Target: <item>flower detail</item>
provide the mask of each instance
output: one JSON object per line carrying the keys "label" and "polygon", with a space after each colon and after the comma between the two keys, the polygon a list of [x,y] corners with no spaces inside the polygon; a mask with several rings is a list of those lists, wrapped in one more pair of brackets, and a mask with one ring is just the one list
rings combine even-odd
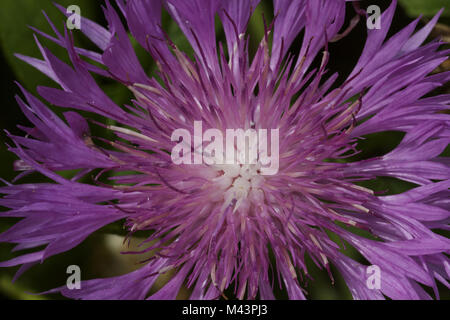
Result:
{"label": "flower detail", "polygon": [[[442,43],[438,40],[424,44],[439,15],[418,31],[416,20],[390,38],[386,39],[396,6],[395,0],[382,15],[382,29],[369,30],[364,49],[353,71],[343,83],[337,84],[337,74],[328,75],[328,42],[341,38],[345,20],[346,0],[274,0],[274,17],[253,57],[249,56],[247,24],[259,0],[166,0],[117,0],[117,5],[132,35],[157,63],[158,75],[150,78],[140,64],[119,14],[107,0],[104,10],[108,29],[82,17],[82,32],[98,47],[99,53],[74,46],[71,32],[60,33],[49,20],[55,36],[35,31],[68,50],[72,67],[58,59],[35,38],[44,60],[17,55],[54,80],[61,88],[38,87],[38,94],[52,105],[96,114],[112,121],[107,126],[93,120],[89,124],[79,112],[67,111],[63,121],[38,99],[21,87],[25,101],[17,96],[19,106],[35,127],[23,129],[27,137],[8,135],[15,144],[9,148],[20,158],[14,168],[25,173],[36,171],[51,179],[54,183],[12,184],[0,188],[0,205],[11,209],[0,216],[24,218],[0,236],[0,242],[16,243],[15,251],[46,246],[41,250],[0,263],[2,267],[21,266],[17,275],[51,256],[71,249],[101,227],[123,219],[130,234],[139,230],[153,231],[146,242],[153,243],[142,252],[157,251],[141,269],[119,277],[84,281],[80,290],[69,290],[64,287],[51,290],[72,298],[97,299],[175,299],[183,283],[192,289],[191,299],[217,299],[232,287],[238,299],[274,299],[273,282],[276,277],[291,299],[305,299],[302,281],[309,276],[304,259],[308,256],[332,277],[331,264],[340,271],[355,299],[424,299],[430,297],[421,285],[432,287],[439,298],[436,280],[448,287],[450,241],[432,230],[448,229],[450,172],[447,159],[439,157],[450,141],[448,109],[449,95],[425,96],[450,80],[450,73],[429,74],[447,58],[448,50],[438,50]],[[171,133],[178,128],[192,130],[193,121],[202,121],[205,128],[280,129],[279,172],[270,176],[259,175],[259,165],[242,165],[174,164],[168,151],[172,148]],[[387,155],[356,161],[345,160],[359,152],[360,138],[368,134],[390,130],[403,131],[405,135],[400,144]],[[347,257],[330,233],[357,249],[368,262],[379,267],[382,273],[381,288],[372,289],[366,285],[366,266]],[[358,183],[384,176],[404,180],[417,185],[410,190],[396,195],[378,194]],[[180,51],[161,28],[161,11],[164,7],[179,26],[193,48],[194,59]],[[112,79],[128,87],[135,97],[129,105],[119,106],[104,93],[93,78],[94,74]],[[176,274],[163,288],[148,296],[158,275],[173,269]],[[92,136],[90,127],[104,126],[119,138],[113,141]],[[216,41],[215,15],[220,17],[226,40],[225,45]],[[287,53],[300,32],[303,38],[297,57]],[[93,185],[81,182],[81,178],[97,169],[101,170]],[[71,179],[64,178],[57,173],[63,170],[79,170]],[[110,177],[111,183],[99,182],[105,172],[124,173]],[[355,233],[359,229],[370,233],[370,238]],[[321,55],[321,61],[316,67],[314,60]]]}

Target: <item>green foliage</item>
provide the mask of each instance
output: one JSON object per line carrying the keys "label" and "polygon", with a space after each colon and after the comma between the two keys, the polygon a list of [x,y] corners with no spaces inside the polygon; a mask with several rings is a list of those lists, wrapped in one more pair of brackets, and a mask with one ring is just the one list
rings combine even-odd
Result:
{"label": "green foliage", "polygon": [[431,17],[435,15],[441,8],[446,8],[441,16],[450,17],[449,2],[448,0],[425,0],[427,1],[421,0],[399,0],[399,2],[404,8],[411,17],[416,17],[422,14],[423,16],[427,17]]}
{"label": "green foliage", "polygon": [[[17,79],[29,89],[34,90],[37,85],[51,85],[52,82],[44,75],[30,66],[15,57],[15,53],[41,58],[41,55],[32,36],[33,32],[29,27],[29,25],[53,35],[53,33],[42,12],[45,11],[52,19],[58,29],[62,31],[66,20],[63,14],[53,5],[52,1],[19,0],[2,0],[0,15],[0,46],[2,49],[4,57],[13,71]],[[76,5],[80,6],[82,15],[91,19],[95,18],[98,5],[97,2],[88,0],[78,0]],[[54,43],[45,40],[41,42],[49,48],[59,57],[67,57],[66,51]],[[57,2],[66,8],[75,2],[74,0],[62,0]]]}

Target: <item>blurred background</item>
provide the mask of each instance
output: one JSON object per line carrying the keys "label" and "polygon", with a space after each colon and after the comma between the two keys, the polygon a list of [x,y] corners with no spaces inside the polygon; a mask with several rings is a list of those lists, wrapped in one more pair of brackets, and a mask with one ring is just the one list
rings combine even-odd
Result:
{"label": "blurred background", "polygon": [[[1,0],[0,5],[0,33],[1,99],[0,128],[18,135],[24,135],[16,126],[29,124],[17,105],[14,96],[20,92],[14,82],[18,81],[34,94],[38,85],[56,87],[53,82],[32,67],[14,57],[15,53],[41,58],[33,37],[33,31],[27,26],[33,26],[48,33],[53,34],[42,12],[43,9],[61,32],[66,19],[50,0]],[[69,265],[80,265],[82,279],[102,278],[120,275],[138,268],[143,257],[134,255],[120,255],[121,251],[132,250],[145,236],[144,232],[131,239],[129,248],[123,244],[125,234],[120,224],[116,223],[102,229],[71,251],[51,258],[27,271],[16,283],[10,282],[17,268],[0,268],[0,299],[64,299],[58,295],[37,296],[28,294],[48,290],[65,284],[67,277],[66,270]],[[361,21],[358,25],[347,37],[336,43],[331,44],[329,49],[331,54],[329,69],[340,73],[339,83],[350,73],[362,50],[366,36],[365,21]],[[320,270],[309,260],[308,266],[313,279],[307,281],[304,285],[310,299],[352,299],[350,294],[338,272],[331,268],[336,282],[332,285],[326,271]],[[422,14],[420,25],[423,25],[442,8],[449,5],[449,0],[399,0],[399,5],[389,34],[391,35]],[[398,132],[388,132],[367,136],[361,147],[365,151],[352,160],[385,154],[394,148],[404,135]],[[270,22],[273,18],[273,7],[271,1],[262,0],[251,20],[248,32],[251,36],[251,47],[255,50],[264,32],[262,14]],[[57,0],[64,7],[74,4],[80,6],[82,15],[106,26],[100,5],[104,1],[80,0]],[[6,143],[10,143],[2,130],[0,134],[0,177],[10,182],[17,174],[13,169],[13,163],[16,157],[7,151]],[[377,191],[384,191],[388,194],[400,193],[415,186],[395,179],[382,178],[363,184]],[[98,77],[98,83],[117,104],[122,105],[128,102],[131,96],[127,88],[108,80]],[[163,13],[163,26],[174,42],[184,51],[192,53],[191,49],[177,26],[167,15]],[[430,38],[440,37],[450,43],[450,9],[446,9]],[[149,74],[154,73],[155,63],[134,40],[134,45],[142,64]],[[68,62],[66,51],[40,36],[40,42],[60,58]],[[0,243],[0,261],[8,260],[18,255],[11,252],[13,245]],[[75,31],[76,44],[85,48],[96,49],[91,42]],[[363,9],[373,4],[379,5],[383,12],[391,2],[371,0],[360,2]],[[37,174],[31,174],[18,183],[42,182],[48,180]],[[0,219],[0,233],[10,227],[15,221],[11,219]],[[168,274],[161,277],[152,290],[156,290],[172,276]],[[355,14],[351,5],[348,5],[346,26]],[[365,260],[349,247],[347,254],[360,261]],[[444,287],[440,287],[441,299],[450,299],[450,294]],[[436,72],[450,70],[450,63],[447,59]],[[450,92],[448,85],[437,90],[433,94]],[[179,294],[179,298],[186,298],[190,292],[184,288]],[[297,39],[291,50],[296,53],[301,39]],[[223,40],[224,36],[218,23],[218,40]],[[277,298],[286,299],[286,294],[278,289]],[[54,112],[61,115],[61,109],[51,107]],[[449,156],[448,148],[444,155]]]}

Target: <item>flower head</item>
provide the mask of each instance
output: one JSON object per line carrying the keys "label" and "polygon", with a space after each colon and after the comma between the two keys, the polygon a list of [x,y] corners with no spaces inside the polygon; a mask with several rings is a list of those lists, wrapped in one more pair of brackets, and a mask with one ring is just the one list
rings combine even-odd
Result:
{"label": "flower head", "polygon": [[[82,17],[82,32],[99,47],[97,52],[75,47],[70,31],[62,34],[53,26],[54,36],[35,30],[68,50],[72,66],[62,62],[36,40],[44,60],[18,56],[53,79],[61,88],[38,87],[39,95],[53,105],[99,115],[110,120],[107,125],[94,121],[89,122],[76,111],[64,112],[65,121],[56,116],[46,105],[22,88],[26,101],[16,98],[34,128],[23,128],[27,137],[9,135],[16,146],[10,148],[19,158],[15,168],[24,172],[39,171],[54,183],[8,185],[0,189],[0,204],[11,209],[0,216],[25,218],[0,235],[0,241],[19,244],[15,249],[45,248],[1,263],[3,267],[21,265],[19,273],[55,254],[71,249],[104,225],[125,219],[127,231],[150,230],[147,250],[156,252],[139,270],[116,278],[85,281],[81,290],[54,289],[69,297],[91,299],[144,299],[160,274],[175,269],[173,278],[149,299],[175,299],[183,283],[192,289],[191,299],[215,299],[232,286],[237,299],[274,299],[272,284],[276,277],[291,299],[305,299],[302,283],[307,277],[306,255],[333,277],[330,264],[340,271],[355,299],[415,299],[430,298],[421,285],[436,288],[436,279],[448,286],[450,271],[447,257],[450,241],[432,230],[448,228],[448,192],[450,173],[447,160],[439,157],[449,143],[449,115],[441,112],[448,109],[449,95],[425,96],[449,80],[450,73],[428,75],[447,58],[448,51],[439,51],[439,40],[423,44],[439,16],[414,34],[418,19],[387,40],[386,36],[396,8],[395,0],[382,16],[382,29],[369,30],[366,45],[351,75],[342,83],[337,83],[337,74],[328,74],[328,43],[343,37],[346,1],[297,1],[274,0],[274,17],[254,55],[249,56],[247,24],[259,0],[166,0],[116,1],[132,35],[157,63],[158,75],[150,78],[140,64],[118,12],[107,1],[104,9],[108,29]],[[264,163],[259,158],[253,163],[174,163],[170,150],[174,147],[173,134],[176,130],[194,131],[194,123],[201,121],[202,130],[277,130],[279,137],[275,174],[263,175]],[[384,156],[355,161],[349,159],[359,152],[361,138],[368,134],[394,130],[406,133],[399,146]],[[194,49],[193,59],[178,49],[161,28],[161,9],[168,10]],[[382,176],[392,177],[416,184],[413,189],[396,195],[377,194],[360,183]],[[331,234],[351,245],[382,272],[381,288],[367,287],[366,266],[347,257]],[[116,105],[97,84],[92,74],[112,79],[128,87],[135,97],[125,106]],[[90,134],[91,126],[103,126],[118,137],[107,141]],[[215,15],[219,15],[227,43],[217,43],[215,31]],[[297,55],[287,54],[298,34],[304,34]],[[82,183],[81,178],[100,168],[94,184]],[[193,158],[208,144],[194,141]],[[79,170],[68,180],[57,173],[63,170]],[[107,184],[100,179],[108,172],[118,173]],[[365,230],[370,236],[363,236],[354,230]]]}

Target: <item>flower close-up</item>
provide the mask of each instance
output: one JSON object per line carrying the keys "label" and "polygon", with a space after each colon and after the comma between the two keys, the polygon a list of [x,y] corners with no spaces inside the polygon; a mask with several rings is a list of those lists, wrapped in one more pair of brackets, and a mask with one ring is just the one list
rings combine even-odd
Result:
{"label": "flower close-up", "polygon": [[[439,67],[449,59],[446,41],[430,36],[443,10],[424,22],[420,17],[391,33],[399,5],[394,0],[375,18],[359,1],[337,0],[270,0],[271,17],[260,14],[260,0],[120,0],[101,2],[105,20],[100,23],[56,5],[63,14],[57,22],[45,15],[51,32],[32,27],[28,41],[34,41],[42,56],[33,58],[18,51],[15,58],[46,75],[54,85],[38,85],[35,93],[18,81],[16,101],[29,123],[12,132],[5,130],[7,149],[16,156],[10,166],[18,173],[14,179],[0,178],[0,217],[14,222],[0,232],[0,242],[14,245],[7,260],[0,261],[0,267],[18,267],[13,281],[55,256],[73,250],[95,233],[118,225],[123,234],[120,254],[136,256],[140,263],[133,271],[104,278],[83,279],[76,289],[65,284],[44,289],[43,294],[56,294],[75,299],[138,299],[173,300],[182,296],[191,299],[306,299],[316,279],[310,268],[320,269],[330,284],[342,281],[353,299],[438,299],[450,286],[449,241],[448,236],[450,164],[446,151],[450,140],[449,94],[442,90],[450,79],[450,71],[439,72]],[[341,63],[331,49],[351,35],[359,24],[364,32],[361,48],[350,53],[357,57],[347,72],[333,69]],[[398,142],[380,141],[390,146],[382,154],[371,149],[371,138],[393,132]],[[123,104],[116,101],[104,81],[118,85],[130,95]],[[61,47],[66,56],[55,55],[42,41]],[[402,187],[394,190],[377,181],[396,181]],[[261,26],[259,39],[250,33],[256,22]],[[152,68],[142,65],[141,53],[152,61]],[[39,182],[27,182],[28,176],[43,176]],[[135,247],[128,244],[138,234],[140,241]],[[175,39],[169,24],[178,28]]]}

